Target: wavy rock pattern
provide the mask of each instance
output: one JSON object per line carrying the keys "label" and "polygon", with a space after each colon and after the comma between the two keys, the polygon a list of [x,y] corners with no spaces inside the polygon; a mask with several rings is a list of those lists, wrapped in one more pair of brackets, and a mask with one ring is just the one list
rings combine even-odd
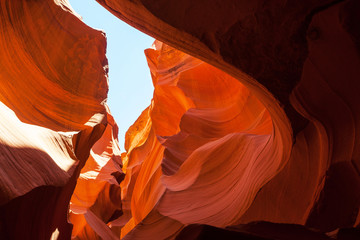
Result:
{"label": "wavy rock pattern", "polygon": [[[259,189],[268,181],[277,174],[286,163],[289,150],[283,142],[283,135],[274,135],[275,130],[280,126],[286,130],[286,126],[282,126],[272,121],[268,111],[252,93],[236,79],[208,64],[159,42],[155,42],[154,49],[148,49],[146,52],[155,88],[153,101],[150,107],[144,111],[138,120],[129,130],[126,136],[126,147],[127,153],[124,157],[125,180],[121,185],[123,194],[124,210],[132,211],[122,217],[131,216],[121,232],[124,237],[130,229],[136,228],[125,237],[139,239],[148,235],[153,235],[157,225],[168,224],[173,227],[161,228],[160,238],[173,236],[184,224],[199,223],[222,227],[235,224],[250,205]],[[143,228],[150,232],[141,233]],[[150,226],[145,225],[148,221]],[[154,218],[159,220],[148,220]],[[136,227],[141,222],[140,226]]]}
{"label": "wavy rock pattern", "polygon": [[126,134],[125,153],[120,154],[117,138],[118,129],[106,104],[108,87],[107,80],[106,40],[104,34],[85,25],[75,14],[66,0],[19,1],[1,0],[0,5],[0,167],[0,232],[3,239],[197,239],[210,237],[264,239],[358,239],[360,224],[360,147],[359,130],[360,120],[359,89],[360,63],[359,0],[253,1],[214,0],[206,1],[97,0],[106,8],[121,19],[158,39],[146,53],[155,89],[152,102]]}
{"label": "wavy rock pattern", "polygon": [[[0,47],[0,109],[1,113],[0,134],[1,151],[0,158],[0,205],[0,239],[47,239],[51,237],[61,239],[71,239],[72,226],[68,221],[69,203],[72,198],[71,210],[82,210],[81,214],[85,215],[89,224],[94,222],[99,215],[95,210],[86,210],[97,204],[110,206],[109,200],[116,203],[107,209],[111,217],[122,204],[116,198],[119,183],[114,179],[121,177],[119,150],[117,144],[117,128],[105,103],[108,89],[107,78],[106,40],[103,33],[87,26],[73,13],[67,1],[6,1],[0,1]],[[83,178],[100,182],[85,198],[79,188],[91,187],[92,181],[82,182]],[[87,201],[80,204],[74,200],[83,201],[83,196]],[[77,223],[73,230],[80,229]],[[99,194],[90,198],[93,193]],[[79,176],[78,184],[75,188]]]}
{"label": "wavy rock pattern", "polygon": [[[262,134],[257,138],[249,138],[246,132],[241,136],[241,124],[237,123],[233,129],[229,122],[237,120],[228,113],[235,114],[236,110],[224,103],[201,85],[195,72],[191,74],[183,73],[194,71],[186,68],[188,59],[179,56],[177,65],[172,62],[175,58],[167,57],[168,69],[164,68],[159,56],[151,57],[153,53],[148,51],[149,64],[156,88],[153,105],[147,110],[157,139],[164,147],[160,181],[154,179],[151,185],[164,185],[165,189],[157,189],[152,193],[144,189],[142,194],[148,196],[163,195],[152,210],[143,211],[148,214],[139,225],[139,217],[126,226],[136,227],[126,236],[136,239],[147,235],[164,236],[165,228],[169,235],[177,234],[182,225],[194,223],[223,227],[233,225],[240,226],[259,221],[302,225],[340,239],[346,236],[359,237],[356,228],[345,230],[360,226],[360,212],[359,142],[358,135],[360,57],[359,44],[359,2],[354,0],[342,1],[254,1],[186,1],[178,2],[142,0],[126,1],[97,0],[107,9],[124,21],[158,39],[206,62],[229,74],[244,85],[265,107],[270,116],[273,127],[267,144],[261,142]],[[259,166],[250,175],[246,172],[256,151],[252,150],[245,156],[246,149],[252,149],[252,144],[278,155],[268,154],[269,162],[264,159],[264,173]],[[143,152],[140,145],[135,156],[127,155],[129,163],[136,162],[136,168],[145,172],[148,148]],[[141,171],[126,177],[128,186],[141,175]],[[279,226],[278,230],[291,237],[291,228]],[[263,227],[254,227],[251,233],[260,236]],[[246,184],[236,189],[236,183],[241,183],[242,176],[246,176]],[[230,96],[236,94],[234,87],[228,86],[227,90]],[[201,76],[216,75],[209,71],[197,72]],[[171,219],[178,228],[168,228]],[[150,183],[154,177],[149,177],[141,183]],[[129,194],[139,194],[135,186]],[[131,205],[132,213],[137,206],[134,200]],[[158,158],[151,167],[159,167]],[[160,103],[168,102],[167,111]],[[168,224],[161,228],[161,219]],[[244,231],[239,228],[235,227],[230,231]],[[197,106],[205,102],[213,105]],[[150,134],[147,141],[156,138]],[[307,229],[297,228],[306,234]],[[204,93],[201,97],[195,89]],[[239,178],[231,178],[233,172]],[[137,138],[131,135],[130,141]],[[232,147],[231,140],[237,143]],[[186,81],[181,82],[182,75]],[[215,86],[221,88],[217,81]]]}
{"label": "wavy rock pattern", "polygon": [[1,46],[3,50],[0,54],[1,68],[1,90],[0,100],[15,112],[21,121],[42,126],[59,131],[79,130],[84,128],[84,124],[96,113],[105,112],[104,106],[101,104],[107,97],[108,86],[106,76],[107,71],[106,67],[107,61],[105,54],[106,41],[103,33],[90,28],[84,24],[70,12],[69,7],[65,1],[55,1],[47,0],[42,3],[22,0],[24,1],[1,1]]}
{"label": "wavy rock pattern", "polygon": [[101,137],[95,143],[92,147],[88,158],[78,177],[76,186],[70,201],[70,211],[69,220],[74,226],[72,233],[73,239],[95,239],[99,238],[106,239],[118,239],[117,235],[120,235],[119,229],[107,225],[108,222],[120,215],[122,210],[119,183],[123,178],[121,167],[120,151],[117,138],[118,128],[111,115],[107,114],[107,125]]}

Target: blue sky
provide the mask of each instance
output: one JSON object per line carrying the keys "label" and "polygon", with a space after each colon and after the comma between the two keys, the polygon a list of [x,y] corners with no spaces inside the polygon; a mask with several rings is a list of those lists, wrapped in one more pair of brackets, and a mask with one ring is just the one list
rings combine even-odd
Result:
{"label": "blue sky", "polygon": [[145,49],[151,47],[154,39],[128,25],[114,16],[94,0],[87,1],[81,0],[68,0],[76,12],[82,16],[84,22],[91,27],[105,31],[107,38],[107,56],[109,64],[109,80],[110,88],[108,96],[108,104],[113,115],[119,127],[119,141],[122,152],[124,150],[124,137],[127,130],[135,121],[140,114],[150,103],[153,92],[153,88],[150,73],[144,53]]}

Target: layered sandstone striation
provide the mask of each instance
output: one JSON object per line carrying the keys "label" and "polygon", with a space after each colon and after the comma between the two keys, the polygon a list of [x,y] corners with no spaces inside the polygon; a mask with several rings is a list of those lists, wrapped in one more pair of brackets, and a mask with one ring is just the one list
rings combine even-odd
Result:
{"label": "layered sandstone striation", "polygon": [[[117,128],[105,103],[108,89],[107,75],[106,42],[104,34],[87,26],[72,12],[69,4],[65,1],[0,1],[0,47],[0,79],[1,123],[0,186],[1,190],[0,199],[1,208],[0,221],[1,239],[48,239],[52,236],[61,239],[70,239],[73,226],[69,222],[69,205],[79,174],[81,180],[90,163],[93,167],[91,175],[86,177],[103,181],[119,186],[111,172],[121,174],[120,161],[116,156]],[[99,184],[97,191],[107,191],[112,187]],[[82,207],[87,207],[94,199],[87,198],[89,204]],[[107,154],[105,160],[101,158],[106,150]],[[74,207],[80,208],[74,200]],[[78,199],[81,193],[76,191]],[[109,152],[106,147],[113,148]],[[121,203],[117,200],[116,207]],[[85,214],[85,209],[80,213]]]}
{"label": "layered sandstone striation", "polygon": [[[214,206],[210,211],[215,216],[225,215],[233,203],[244,197],[241,191],[241,197],[227,198],[227,188],[236,186],[233,180],[221,185],[223,196],[220,200],[210,186],[220,180],[216,178],[226,172],[227,176],[234,168],[231,164],[231,156],[219,157],[224,152],[208,149],[195,157],[200,161],[194,161],[193,165],[187,166],[186,161],[192,160],[191,150],[202,149],[202,138],[187,144],[187,138],[180,135],[191,128],[191,136],[203,131],[216,138],[218,133],[211,130],[220,126],[215,119],[223,115],[215,111],[211,114],[212,124],[207,121],[209,109],[198,111],[193,105],[184,113],[179,125],[181,130],[170,136],[162,132],[157,138],[165,149],[161,167],[162,173],[161,182],[166,188],[163,196],[148,215],[128,236],[138,236],[147,231],[160,234],[161,229],[169,229],[169,218],[177,221],[172,224],[200,223],[218,227],[233,225],[232,231],[247,231],[243,224],[259,221],[288,224],[297,224],[339,238],[344,238],[348,232],[344,228],[359,227],[360,220],[359,207],[360,203],[359,152],[359,78],[360,74],[359,43],[359,2],[354,0],[342,1],[233,1],[184,1],[178,2],[141,0],[125,1],[97,0],[106,8],[121,19],[144,32],[172,46],[215,66],[238,80],[264,105],[270,116],[273,126],[272,135],[282,143],[273,147],[278,149],[277,161],[271,162],[272,168],[281,162],[277,171],[263,175],[264,185],[255,192],[256,196],[246,204],[237,203],[237,210],[227,217],[218,217],[213,220],[207,217],[207,212],[200,213],[202,208],[206,210],[207,200]],[[197,183],[210,166],[203,164],[207,154],[214,156],[214,161],[219,161],[218,171],[206,173],[209,186]],[[161,222],[153,220],[155,216],[159,219],[167,219],[163,227],[151,228],[145,226]],[[291,235],[291,225],[279,225],[278,230]],[[259,225],[254,225],[252,234],[266,231]],[[241,139],[236,139],[238,146],[231,151],[235,155],[242,145]],[[218,207],[220,201],[228,201],[227,208]],[[191,187],[197,190],[186,195]],[[216,102],[218,98],[212,98],[207,101]],[[156,108],[156,90],[153,107]],[[139,153],[137,159],[146,159]],[[229,96],[234,88],[228,87]],[[179,68],[173,68],[174,76]],[[250,175],[247,183],[252,184]],[[352,229],[349,234],[357,234]],[[185,81],[192,82],[188,76]],[[160,194],[158,189],[152,193]],[[244,164],[240,158],[238,164]],[[245,195],[251,196],[250,190]],[[151,124],[157,124],[153,119]],[[149,190],[143,190],[147,195]]]}
{"label": "layered sandstone striation", "polygon": [[193,223],[199,223],[222,227],[236,224],[254,199],[255,195],[264,184],[278,173],[286,163],[290,145],[286,146],[283,135],[274,135],[274,129],[281,128],[286,133],[287,128],[272,121],[268,111],[260,101],[242,84],[231,76],[204,62],[159,42],[155,42],[153,48],[146,51],[155,89],[152,103],[129,130],[126,136],[126,147],[127,153],[123,158],[126,175],[124,181],[121,185],[124,213],[130,210],[130,218],[122,230],[122,235],[127,239],[142,239],[149,235],[163,239],[174,236],[183,226]]}
{"label": "layered sandstone striation", "polygon": [[153,46],[145,51],[155,90],[152,102],[126,133],[125,153],[120,153],[117,137],[118,129],[106,103],[108,86],[105,33],[85,26],[66,0],[20,1],[2,0],[0,4],[0,154],[0,238],[11,239],[259,239],[358,239],[360,223],[360,103],[360,49],[359,2],[355,0],[269,1],[262,0],[250,1],[218,0],[206,1],[96,0],[112,13],[136,28],[158,39]]}

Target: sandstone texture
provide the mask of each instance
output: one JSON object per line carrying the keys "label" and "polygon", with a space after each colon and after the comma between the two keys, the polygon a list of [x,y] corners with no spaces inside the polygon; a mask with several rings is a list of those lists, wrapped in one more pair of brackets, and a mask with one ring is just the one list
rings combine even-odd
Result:
{"label": "sandstone texture", "polygon": [[[70,222],[74,214],[82,207],[83,214],[94,199],[86,197],[87,204],[80,206],[75,200],[69,209],[70,199],[83,197],[76,184],[86,177],[90,179],[96,178],[100,182],[93,191],[106,192],[111,188],[102,182],[116,182],[113,172],[116,176],[121,175],[120,161],[115,146],[110,152],[106,149],[110,144],[117,145],[117,128],[105,103],[108,89],[107,75],[106,40],[103,33],[87,26],[72,12],[69,4],[65,1],[21,1],[0,1],[0,46],[0,97],[1,105],[0,170],[0,202],[1,206],[0,225],[0,239],[50,239],[50,237],[61,239],[70,239],[73,228]],[[105,163],[102,157],[105,151],[110,162]],[[89,164],[91,168],[91,174],[86,175]]]}
{"label": "sandstone texture", "polygon": [[[186,161],[191,161],[193,156],[178,152],[189,151],[180,135],[192,126],[191,135],[203,131],[215,138],[218,136],[204,116],[211,111],[207,107],[198,112],[193,106],[181,117],[179,132],[171,136],[161,133],[159,138],[165,148],[162,163],[162,183],[166,188],[165,193],[155,207],[156,213],[184,224],[205,224],[217,227],[239,226],[253,222],[264,221],[281,224],[295,224],[342,239],[345,229],[359,226],[360,221],[359,206],[360,202],[359,153],[359,81],[360,77],[359,46],[359,15],[360,5],[358,1],[193,1],[178,2],[141,0],[125,1],[97,0],[106,8],[125,22],[165,43],[214,66],[238,80],[260,101],[269,113],[273,125],[270,135],[273,142],[267,142],[267,147],[277,149],[276,156],[268,154],[268,158],[274,157],[278,161],[271,161],[267,174],[260,175],[266,183],[257,190],[241,191],[230,201],[227,194],[236,194],[233,188],[242,176],[237,172],[239,178],[222,185],[222,198],[217,198],[211,187],[220,180],[215,177],[224,174],[228,178],[235,169],[230,160],[242,146],[240,138],[235,141],[238,145],[231,156],[219,157],[227,151],[212,152],[208,149],[195,157],[200,160],[186,170]],[[207,172],[208,164],[201,165],[207,153],[222,164],[215,170]],[[211,123],[220,128],[221,124],[213,119],[223,116],[214,110]],[[207,201],[212,203],[213,208],[202,215],[198,212],[206,208]],[[206,171],[208,186],[197,182]],[[144,224],[140,224],[133,232],[140,234]],[[251,199],[238,203],[245,193]],[[217,206],[222,201],[228,201],[226,208]],[[246,179],[250,185],[254,187],[249,173]],[[189,174],[197,167],[202,169],[196,174]],[[195,141],[201,151],[201,140]],[[233,203],[238,210],[230,211]],[[217,101],[216,97],[209,99],[213,103]],[[207,213],[216,219],[207,219]],[[196,189],[187,195],[187,191],[192,188]],[[154,110],[156,106],[156,90],[154,100]],[[190,143],[192,150],[196,148],[194,143]],[[229,86],[229,96],[234,88]],[[153,223],[144,218],[143,223]],[[227,209],[232,213],[225,217]],[[237,164],[246,164],[241,159]],[[215,217],[214,212],[224,217]],[[223,137],[230,138],[231,134]],[[178,186],[174,185],[176,179]]]}
{"label": "sandstone texture", "polygon": [[252,1],[218,0],[179,1],[151,0],[96,0],[120,19],[157,39],[151,47],[145,51],[154,87],[153,100],[126,133],[125,150],[118,147],[118,128],[106,103],[108,88],[105,34],[84,24],[66,0],[0,0],[0,196],[0,239],[288,239],[360,239],[360,2],[356,0]]}

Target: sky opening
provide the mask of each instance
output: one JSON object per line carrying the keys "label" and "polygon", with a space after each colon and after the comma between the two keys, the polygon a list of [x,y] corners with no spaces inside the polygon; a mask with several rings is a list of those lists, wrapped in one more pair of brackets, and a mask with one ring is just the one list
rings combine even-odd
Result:
{"label": "sky opening", "polygon": [[124,151],[125,132],[135,121],[140,115],[143,110],[150,104],[153,93],[153,87],[149,69],[145,57],[144,50],[151,47],[154,39],[132,27],[114,16],[94,0],[90,1],[78,0],[69,0],[70,4],[77,13],[82,16],[84,22],[90,27],[103,30],[106,34],[107,38],[107,55],[109,66],[109,90],[107,102],[114,117],[119,127],[119,142],[121,151]]}

